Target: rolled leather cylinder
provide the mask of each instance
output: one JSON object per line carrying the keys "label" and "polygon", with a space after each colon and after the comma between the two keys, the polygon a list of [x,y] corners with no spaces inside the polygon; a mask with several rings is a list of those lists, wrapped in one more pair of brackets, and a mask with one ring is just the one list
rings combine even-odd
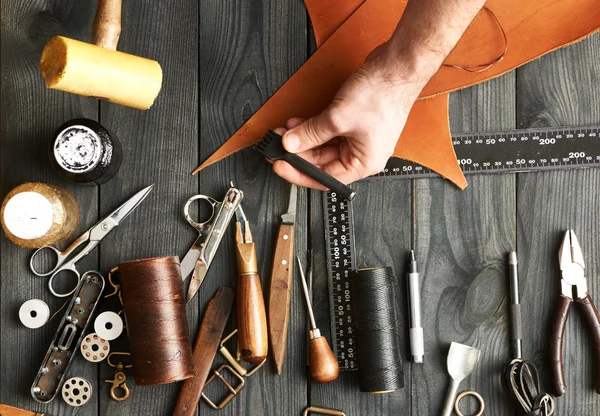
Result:
{"label": "rolled leather cylinder", "polygon": [[126,262],[119,265],[122,296],[134,370],[135,383],[139,385],[165,384],[186,379],[194,376],[194,363],[185,310],[185,299],[179,259],[175,257],[157,257]]}

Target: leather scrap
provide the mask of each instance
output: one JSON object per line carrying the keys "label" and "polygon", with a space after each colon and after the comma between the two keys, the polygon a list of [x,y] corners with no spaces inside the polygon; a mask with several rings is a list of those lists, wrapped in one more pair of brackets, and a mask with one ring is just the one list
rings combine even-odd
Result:
{"label": "leather scrap", "polygon": [[[391,36],[406,6],[406,1],[378,0],[366,0],[323,44],[295,74],[219,149],[200,166],[194,173],[237,151],[256,143],[268,128],[284,125],[291,116],[309,118],[325,109],[343,82],[360,67],[370,52]],[[600,8],[595,0],[541,0],[537,1],[509,0],[491,0],[485,5],[494,12],[505,32],[509,48],[503,59],[484,72],[470,72],[443,66],[422,91],[421,99],[435,96],[469,86],[503,74],[550,51],[577,41],[597,31],[600,26]],[[394,154],[422,164],[443,175],[461,187],[467,185],[457,163],[454,151],[449,152],[451,140],[449,130],[445,136],[429,134],[425,140],[402,135]],[[494,59],[503,47],[503,38],[498,35],[498,27],[491,14],[480,12],[446,60],[448,64],[475,65]],[[447,125],[447,112],[441,113],[441,96],[439,103],[432,100],[417,102],[407,122],[412,131],[419,132],[414,126],[432,126],[424,120],[434,121],[435,130],[443,130],[440,118]],[[317,36],[324,39],[331,27],[317,30],[319,23],[335,10],[336,1],[322,1],[321,7],[328,6],[332,9],[323,9],[315,15],[312,8],[319,5],[319,0],[307,1]],[[445,149],[432,153],[442,142],[441,137],[445,138]],[[357,2],[352,1],[343,7],[348,13]]]}

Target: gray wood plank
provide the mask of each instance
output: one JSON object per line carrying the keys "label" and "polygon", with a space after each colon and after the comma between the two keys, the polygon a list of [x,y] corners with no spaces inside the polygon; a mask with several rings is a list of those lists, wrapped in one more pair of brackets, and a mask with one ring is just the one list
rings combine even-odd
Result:
{"label": "gray wood plank", "polygon": [[[204,160],[213,152],[282,85],[306,59],[306,15],[302,3],[297,1],[211,1],[201,2],[200,17],[200,86],[201,130],[200,159]],[[247,149],[199,173],[200,192],[221,200],[230,180],[245,193],[244,210],[250,221],[259,261],[260,274],[265,298],[267,297],[274,245],[280,215],[286,211],[290,185],[274,175],[263,157]],[[296,273],[292,297],[287,351],[282,376],[278,377],[270,356],[264,368],[246,380],[246,388],[219,414],[228,415],[268,415],[297,414],[306,406],[307,390],[304,375],[304,326],[303,306]],[[237,284],[237,270],[234,247],[235,241],[234,231],[231,226],[215,258],[199,294],[202,311],[218,286],[228,284],[235,288]],[[303,254],[306,248],[306,196],[303,190],[299,195],[295,244],[297,253]],[[208,394],[215,399],[226,392],[224,387],[216,384],[208,387]],[[207,414],[212,410],[202,401],[199,413]],[[213,367],[223,362],[220,356]],[[236,327],[232,318],[229,329]],[[235,353],[235,341],[230,348]]]}
{"label": "gray wood plank", "polygon": [[[508,414],[498,372],[509,359],[507,319],[505,321],[505,253],[515,246],[515,177],[511,175],[468,177],[469,185],[463,192],[441,179],[415,180],[415,210],[414,214],[416,250],[422,273],[422,299],[425,336],[425,365],[413,365],[413,392],[412,415],[437,414],[441,411],[449,381],[446,369],[446,359],[450,342],[455,341],[482,349],[482,355],[476,370],[461,386],[460,391],[471,389],[479,392],[485,398],[486,408],[497,414]],[[451,95],[450,116],[452,132],[485,131],[514,128],[515,120],[514,87],[515,74],[510,74]],[[476,410],[469,401],[463,408],[464,414],[473,414]]]}
{"label": "gray wood plank", "polygon": [[[88,41],[91,36],[90,28],[95,6],[92,2],[65,1],[61,2],[8,0],[1,3],[2,24],[1,29],[2,47],[1,70],[2,131],[1,198],[22,182],[39,181],[56,184],[66,188],[75,196],[81,212],[80,223],[72,238],[76,237],[97,221],[97,189],[93,187],[78,187],[61,180],[50,167],[47,155],[47,146],[57,128],[64,122],[77,117],[96,118],[97,105],[95,100],[45,89],[44,82],[39,70],[39,59],[45,43],[53,36],[58,34]],[[0,290],[0,356],[0,402],[27,409],[43,411],[57,416],[75,414],[77,409],[69,406],[59,397],[48,406],[34,402],[29,393],[32,382],[53,337],[62,314],[41,328],[33,330],[23,327],[18,318],[19,307],[26,300],[36,298],[44,300],[54,313],[65,300],[53,297],[47,289],[47,279],[34,276],[29,269],[29,258],[33,251],[15,246],[3,235],[0,241],[1,267]],[[81,376],[95,383],[98,370],[77,356],[69,376]],[[98,395],[77,414],[81,416],[98,414]],[[93,253],[83,266],[94,267],[97,263],[97,253]]]}
{"label": "gray wood plank", "polygon": [[[114,179],[100,188],[102,215],[109,212],[143,187],[155,183],[154,189],[148,197],[120,226],[113,236],[112,245],[101,250],[101,269],[106,271],[124,261],[157,256],[184,256],[198,234],[183,218],[183,206],[189,197],[197,193],[197,179],[188,174],[197,162],[198,148],[198,2],[191,0],[170,3],[168,7],[163,2],[148,0],[123,5],[123,26],[119,46],[122,51],[157,60],[163,69],[163,83],[161,92],[151,109],[144,111],[103,103],[101,109],[101,122],[113,131],[122,141],[124,156],[122,169]],[[129,400],[116,402],[109,398],[110,385],[103,380],[113,378],[113,370],[102,362],[100,381],[100,414],[113,416],[134,414],[155,415],[171,414],[179,389],[179,383],[157,386],[134,386],[133,372],[129,372],[128,385],[132,391]],[[188,323],[194,341],[198,320],[198,306],[193,302],[187,306]],[[113,349],[129,349],[124,335],[112,345]]]}
{"label": "gray wood plank", "polygon": [[[404,286],[405,261],[410,246],[411,224],[411,181],[388,181],[366,180],[354,184],[357,195],[353,202],[354,226],[357,268],[391,266],[399,283],[399,314],[401,331],[406,333],[405,327],[407,307]],[[410,357],[408,349],[408,337],[401,338],[402,357],[405,371],[404,377],[405,387],[392,393],[376,395],[360,392],[357,372],[341,372],[338,380],[322,385],[311,381],[310,405],[319,406],[343,410],[347,415],[395,415],[401,409],[410,407],[411,398],[412,374],[407,363]],[[315,269],[313,279],[313,306],[317,325],[331,344],[331,332],[324,232],[324,222],[322,198],[320,192],[313,191],[311,198],[311,246],[315,254]]]}
{"label": "gray wood plank", "polygon": [[[565,230],[570,228],[574,230],[584,251],[589,293],[597,306],[600,298],[600,249],[598,213],[600,209],[600,170],[562,171],[519,175],[517,183],[517,235],[521,266],[522,301],[530,315],[524,322],[524,334],[531,334],[524,342],[525,354],[541,366],[544,381],[548,382],[547,349],[555,302],[560,292],[559,284],[558,249]],[[596,34],[589,39],[555,52],[518,70],[517,75],[517,117],[519,127],[566,125],[586,125],[600,122],[600,105],[598,101],[600,94],[600,68],[598,64],[600,57],[600,35]],[[557,415],[596,415],[600,413],[600,401],[593,389],[592,374],[596,371],[589,334],[580,314],[576,309],[571,312],[566,331],[563,352],[567,393],[556,400]]]}

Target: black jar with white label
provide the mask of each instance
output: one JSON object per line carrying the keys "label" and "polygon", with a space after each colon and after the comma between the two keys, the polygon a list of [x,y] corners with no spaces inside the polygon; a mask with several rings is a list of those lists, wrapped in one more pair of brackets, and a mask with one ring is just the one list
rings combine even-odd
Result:
{"label": "black jar with white label", "polygon": [[67,180],[80,184],[99,185],[108,181],[117,174],[122,162],[122,148],[118,138],[97,122],[93,120],[81,118],[72,120],[62,125],[54,136],[50,144],[49,155],[52,166],[60,176]]}

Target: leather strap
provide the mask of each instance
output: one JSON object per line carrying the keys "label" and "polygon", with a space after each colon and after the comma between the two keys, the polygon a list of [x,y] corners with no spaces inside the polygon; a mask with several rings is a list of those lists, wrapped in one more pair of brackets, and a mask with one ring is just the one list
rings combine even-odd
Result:
{"label": "leather strap", "polygon": [[185,380],[179,395],[173,415],[174,416],[194,416],[204,385],[209,373],[217,351],[226,324],[232,309],[235,294],[232,288],[225,286],[221,286],[217,291],[215,295],[209,303],[203,319],[193,352],[196,375],[192,378]]}
{"label": "leather strap", "polygon": [[592,339],[595,363],[593,379],[596,392],[600,395],[600,318],[597,310],[588,294],[585,298],[576,300],[577,305],[582,313],[588,327],[589,333]]}
{"label": "leather strap", "polygon": [[45,414],[43,413],[38,413],[17,408],[3,404],[0,404],[0,416],[45,416]]}
{"label": "leather strap", "polygon": [[573,300],[561,294],[556,305],[555,317],[553,321],[549,349],[549,364],[551,379],[551,389],[554,396],[558,397],[566,392],[566,387],[563,370],[562,351],[563,340],[566,323],[571,305]]}

